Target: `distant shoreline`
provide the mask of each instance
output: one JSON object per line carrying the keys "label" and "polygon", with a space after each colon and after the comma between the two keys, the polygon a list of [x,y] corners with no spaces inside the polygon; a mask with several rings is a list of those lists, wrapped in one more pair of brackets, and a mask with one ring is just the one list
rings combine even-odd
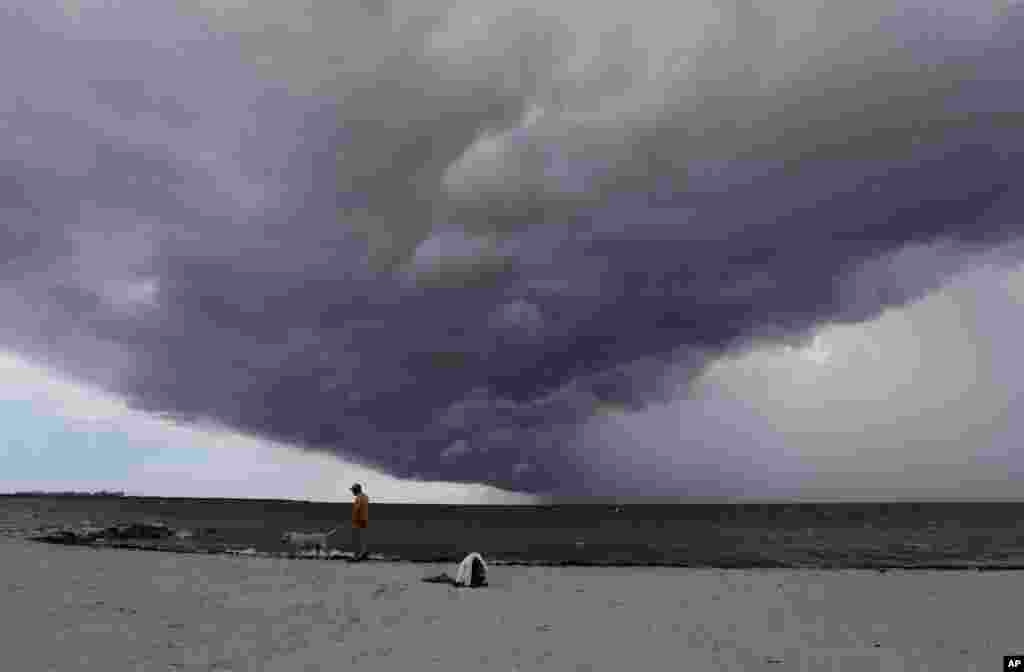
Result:
{"label": "distant shoreline", "polygon": [[[929,506],[968,506],[972,505],[1003,506],[1024,505],[1024,497],[1017,499],[994,498],[990,499],[929,499],[925,498],[905,499],[734,499],[705,497],[683,498],[635,498],[627,500],[596,497],[591,499],[573,498],[560,499],[542,498],[533,503],[449,503],[376,501],[374,507],[401,507],[416,506],[450,508],[549,508],[591,506],[618,508],[657,506],[686,506],[803,508],[824,507],[857,508],[889,507],[898,508]],[[348,497],[338,500],[314,500],[267,498],[165,496],[129,494],[125,491],[17,491],[13,492],[0,492],[0,499],[29,498],[119,498],[143,501],[222,503],[262,503],[320,505],[329,506],[349,502]]]}
{"label": "distant shoreline", "polygon": [[95,497],[99,498],[116,497],[130,497],[123,491],[106,491],[86,492],[68,491],[56,492],[34,491],[19,491],[11,493],[0,493],[0,497],[28,498],[35,497]]}

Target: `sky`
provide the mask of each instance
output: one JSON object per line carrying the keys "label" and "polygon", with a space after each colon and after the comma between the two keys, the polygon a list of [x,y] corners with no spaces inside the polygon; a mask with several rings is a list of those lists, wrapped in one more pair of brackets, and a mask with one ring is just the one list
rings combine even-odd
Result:
{"label": "sky", "polygon": [[0,490],[111,489],[147,495],[342,500],[357,479],[377,501],[524,503],[570,498],[1019,499],[1024,495],[1024,458],[1017,451],[1024,400],[1016,343],[1024,323],[1024,81],[1024,6],[1011,0],[790,0],[698,0],[674,8],[649,0],[602,7],[580,2],[236,0],[14,2],[0,13],[0,390]]}

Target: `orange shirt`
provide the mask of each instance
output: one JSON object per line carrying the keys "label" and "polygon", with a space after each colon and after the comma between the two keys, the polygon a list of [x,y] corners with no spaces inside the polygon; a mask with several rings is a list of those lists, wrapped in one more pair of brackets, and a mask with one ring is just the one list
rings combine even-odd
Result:
{"label": "orange shirt", "polygon": [[369,497],[364,493],[356,496],[353,504],[352,517],[352,523],[354,527],[359,527],[364,528],[368,526],[368,509]]}

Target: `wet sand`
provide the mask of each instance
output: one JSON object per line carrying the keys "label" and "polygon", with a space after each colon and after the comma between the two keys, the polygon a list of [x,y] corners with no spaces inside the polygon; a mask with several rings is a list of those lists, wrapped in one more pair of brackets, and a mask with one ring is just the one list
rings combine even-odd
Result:
{"label": "wet sand", "polygon": [[399,672],[406,670],[702,670],[983,671],[999,669],[1002,655],[1024,651],[1020,606],[1024,574],[1017,572],[710,570],[677,568],[575,568],[492,566],[488,589],[459,589],[419,581],[425,575],[454,570],[454,566],[375,562],[361,564],[257,557],[199,555],[57,546],[0,538],[3,596],[0,601],[2,668],[27,672],[38,670],[231,670],[284,671],[357,669]]}

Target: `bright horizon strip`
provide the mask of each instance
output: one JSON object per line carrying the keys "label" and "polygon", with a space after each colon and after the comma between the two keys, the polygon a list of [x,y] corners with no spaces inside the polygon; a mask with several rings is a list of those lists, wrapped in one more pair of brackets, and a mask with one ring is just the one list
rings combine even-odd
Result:
{"label": "bright horizon strip", "polygon": [[349,485],[361,482],[375,503],[456,503],[531,504],[535,498],[481,485],[401,480],[324,454],[313,453],[216,427],[187,425],[132,409],[123,399],[61,377],[10,352],[0,351],[0,414],[5,426],[5,439],[0,448],[5,467],[0,477],[0,493],[122,491],[129,496],[272,499],[349,502]]}

